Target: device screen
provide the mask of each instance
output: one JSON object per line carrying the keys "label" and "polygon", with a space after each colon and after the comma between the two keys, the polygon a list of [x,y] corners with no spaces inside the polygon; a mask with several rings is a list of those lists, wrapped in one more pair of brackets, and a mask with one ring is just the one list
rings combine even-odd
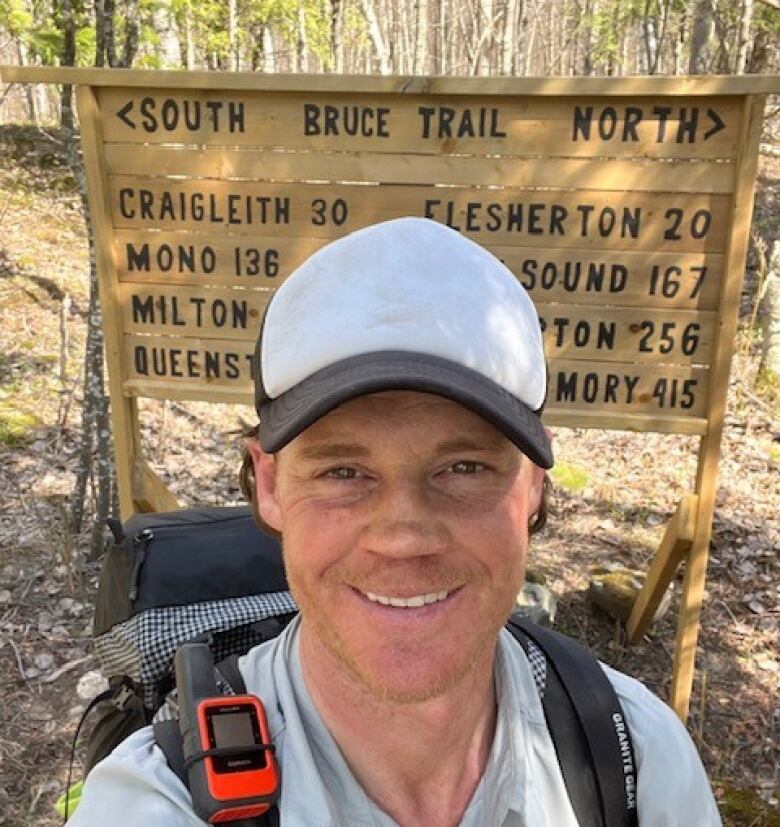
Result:
{"label": "device screen", "polygon": [[213,724],[214,728],[215,746],[219,748],[240,746],[255,743],[252,722],[252,713],[248,710],[222,714],[214,716]]}
{"label": "device screen", "polygon": [[[210,740],[214,748],[238,748],[255,745],[262,742],[256,713],[250,708],[231,707],[223,710],[209,710],[208,719]],[[266,759],[264,751],[214,759],[214,767],[217,772],[233,772],[259,769],[265,767]]]}

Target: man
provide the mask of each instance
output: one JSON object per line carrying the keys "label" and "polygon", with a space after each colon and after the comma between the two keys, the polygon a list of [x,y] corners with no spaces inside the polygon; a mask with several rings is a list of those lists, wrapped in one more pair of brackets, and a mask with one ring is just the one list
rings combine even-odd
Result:
{"label": "man", "polygon": [[[264,700],[283,778],[279,810],[283,827],[354,825],[453,827],[572,827],[576,824],[524,650],[502,629],[523,582],[530,525],[543,505],[544,469],[552,466],[552,451],[539,415],[546,395],[546,370],[537,315],[523,288],[496,258],[451,230],[424,219],[406,218],[366,228],[321,249],[280,287],[269,306],[255,353],[258,439],[250,441],[250,489],[258,518],[283,537],[285,566],[301,615],[278,639],[254,649],[240,662],[248,690]],[[671,711],[634,680],[605,668],[622,704],[634,740],[638,772],[637,797],[640,827],[719,825],[720,819],[698,756],[682,726]],[[74,825],[197,825],[186,789],[168,769],[148,727],[132,736],[90,773]]]}

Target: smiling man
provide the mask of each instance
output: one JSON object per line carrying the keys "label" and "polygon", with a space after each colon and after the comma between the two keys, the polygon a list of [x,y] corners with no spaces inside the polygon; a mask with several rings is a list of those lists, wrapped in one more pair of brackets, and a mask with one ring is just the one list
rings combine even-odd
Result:
{"label": "smiling man", "polygon": [[[239,664],[248,690],[264,700],[283,778],[278,811],[282,827],[577,827],[528,659],[504,626],[523,583],[530,529],[544,508],[544,470],[552,466],[552,451],[539,415],[546,395],[546,369],[537,314],[524,289],[498,259],[457,233],[426,219],[405,218],[367,228],[324,247],[288,278],[270,302],[255,353],[257,437],[250,439],[243,478],[258,519],[282,536],[287,577],[301,614],[277,639],[251,650]],[[640,827],[708,827],[721,823],[697,753],[675,714],[637,682],[605,667],[633,735],[637,769],[636,798]],[[75,825],[199,825],[186,790],[168,768],[147,727],[132,736],[90,774]]]}

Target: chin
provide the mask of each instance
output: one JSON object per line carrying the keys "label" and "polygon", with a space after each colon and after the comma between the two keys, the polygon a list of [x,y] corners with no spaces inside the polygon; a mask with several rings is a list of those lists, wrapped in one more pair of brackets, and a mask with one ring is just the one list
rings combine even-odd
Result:
{"label": "chin", "polygon": [[443,696],[470,676],[477,664],[483,665],[483,658],[467,657],[464,649],[456,646],[450,651],[443,651],[440,645],[434,649],[411,647],[398,651],[382,651],[381,642],[370,653],[361,648],[353,649],[343,640],[334,646],[331,638],[330,651],[346,669],[368,695],[379,700],[401,705],[419,703]]}
{"label": "chin", "polygon": [[435,670],[429,668],[420,670],[401,669],[397,670],[363,670],[356,674],[365,691],[373,697],[385,702],[401,705],[421,703],[445,695],[454,687],[458,685],[471,670],[470,665],[464,664],[457,669]]}

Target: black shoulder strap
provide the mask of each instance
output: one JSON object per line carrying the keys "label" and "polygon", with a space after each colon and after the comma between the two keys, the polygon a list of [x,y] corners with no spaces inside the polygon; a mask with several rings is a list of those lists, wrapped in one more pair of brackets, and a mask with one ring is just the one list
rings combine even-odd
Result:
{"label": "black shoulder strap", "polygon": [[[155,740],[162,750],[169,766],[189,790],[182,745],[183,744],[177,720],[166,720],[153,723],[153,728]],[[262,816],[256,818],[227,822],[230,827],[279,827],[279,815],[277,807],[273,807]]]}
{"label": "black shoulder strap", "polygon": [[637,827],[636,798],[636,773],[633,749],[625,717],[614,689],[597,660],[584,647],[567,637],[513,615],[507,625],[508,629],[523,646],[529,638],[543,651],[548,660],[547,680],[542,700],[544,711],[569,797],[581,827]]}
{"label": "black shoulder strap", "polygon": [[242,674],[238,666],[239,655],[233,654],[219,662],[215,667],[219,675],[230,688],[235,695],[241,695],[246,693],[246,685]]}

